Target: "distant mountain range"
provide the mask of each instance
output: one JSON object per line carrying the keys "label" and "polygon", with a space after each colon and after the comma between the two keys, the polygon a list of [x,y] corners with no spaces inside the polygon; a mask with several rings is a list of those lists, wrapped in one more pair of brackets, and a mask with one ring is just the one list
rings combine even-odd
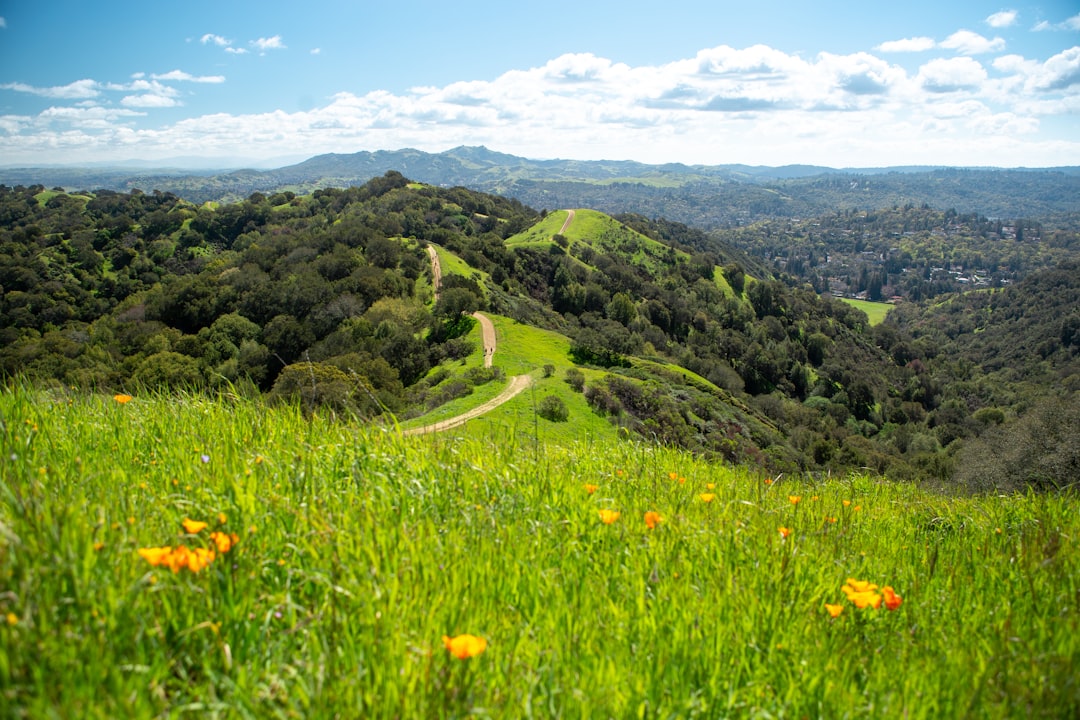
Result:
{"label": "distant mountain range", "polygon": [[71,190],[168,191],[193,202],[240,200],[255,192],[291,191],[304,194],[320,188],[358,185],[392,170],[420,182],[442,186],[460,186],[515,198],[535,208],[590,207],[608,212],[634,212],[653,217],[661,216],[705,228],[742,224],[766,217],[805,217],[839,209],[868,209],[910,203],[998,217],[1053,217],[1080,212],[1080,167],[1033,169],[903,167],[844,169],[805,165],[782,166],[647,164],[631,161],[534,160],[476,147],[461,146],[438,154],[411,149],[319,155],[299,163],[270,170],[195,171],[176,168],[92,167],[0,168],[0,183],[13,186],[38,184]]}

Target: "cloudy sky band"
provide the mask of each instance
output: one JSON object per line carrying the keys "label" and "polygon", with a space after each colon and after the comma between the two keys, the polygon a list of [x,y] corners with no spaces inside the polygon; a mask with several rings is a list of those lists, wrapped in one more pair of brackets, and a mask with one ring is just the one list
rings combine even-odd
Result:
{"label": "cloudy sky band", "polygon": [[[491,79],[461,81],[400,91],[336,92],[305,109],[176,115],[209,87],[230,85],[234,70],[204,75],[178,68],[160,72],[138,72],[123,80],[82,78],[63,85],[39,87],[17,80],[0,83],[0,91],[41,98],[45,105],[37,111],[0,115],[0,154],[3,164],[99,161],[109,158],[236,157],[240,148],[253,159],[409,147],[436,151],[462,144],[480,144],[526,156],[631,159],[652,162],[785,164],[799,162],[845,166],[896,164],[939,164],[1025,166],[1080,164],[1080,137],[1067,129],[1080,111],[1080,46],[1070,45],[1042,59],[1011,52],[999,32],[1018,26],[1019,12],[1003,9],[984,18],[985,35],[962,27],[941,38],[914,36],[879,43],[870,51],[843,54],[787,52],[761,43],[740,48],[718,45],[669,63],[630,65],[586,52],[562,54],[537,67],[507,71]],[[188,41],[211,52],[257,55],[292,52],[317,53],[318,47],[290,48],[284,32],[243,41],[208,31]],[[1079,15],[1055,23],[1039,22],[1030,31],[1072,33],[1080,29]]]}

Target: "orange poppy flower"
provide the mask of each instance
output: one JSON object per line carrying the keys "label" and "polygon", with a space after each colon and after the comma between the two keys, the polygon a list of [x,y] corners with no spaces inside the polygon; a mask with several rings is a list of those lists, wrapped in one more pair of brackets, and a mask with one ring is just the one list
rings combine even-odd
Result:
{"label": "orange poppy flower", "polygon": [[589,495],[595,493],[598,488],[598,486],[594,484],[588,484],[588,483],[584,485],[584,488]]}
{"label": "orange poppy flower", "polygon": [[801,496],[795,495],[788,495],[789,502],[793,505],[797,505],[801,500]]}
{"label": "orange poppy flower", "polygon": [[893,611],[897,609],[901,605],[902,601],[901,596],[897,595],[891,586],[884,586],[882,589],[882,593],[885,605],[888,610]]}
{"label": "orange poppy flower", "polygon": [[711,503],[715,498],[715,493],[703,493],[698,496],[705,503]]}
{"label": "orange poppy flower", "polygon": [[215,557],[215,551],[205,548],[194,548],[190,553],[188,560],[188,569],[193,572],[197,573],[211,563]]}
{"label": "orange poppy flower", "polygon": [[791,528],[781,526],[777,529],[782,538],[786,538],[790,536],[792,532]]}
{"label": "orange poppy flower", "polygon": [[442,638],[444,645],[449,652],[457,658],[463,660],[480,655],[486,650],[487,642],[484,638],[468,634],[463,634],[455,637],[445,636],[445,634]]}
{"label": "orange poppy flower", "polygon": [[621,512],[606,509],[602,509],[598,511],[601,521],[605,524],[613,524],[620,516]]}
{"label": "orange poppy flower", "polygon": [[131,395],[122,393],[114,395],[114,401],[120,404],[125,404],[131,401],[133,398]]}
{"label": "orange poppy flower", "polygon": [[851,591],[858,592],[864,592],[877,590],[878,586],[875,584],[868,581],[862,581],[851,578],[847,578],[843,589],[848,587]]}
{"label": "orange poppy flower", "polygon": [[182,522],[185,532],[192,534],[196,534],[207,527],[207,522],[197,521],[187,518]]}
{"label": "orange poppy flower", "polygon": [[153,566],[158,566],[166,563],[173,549],[170,546],[161,547],[139,548],[137,553]]}
{"label": "orange poppy flower", "polygon": [[824,607],[832,618],[838,617],[841,613],[843,609],[843,606],[838,604],[832,604],[826,603]]}
{"label": "orange poppy flower", "polygon": [[846,582],[841,589],[849,600],[858,608],[872,607],[875,609],[879,608],[883,599],[881,595],[876,592],[878,586],[868,581],[862,581],[848,578]]}
{"label": "orange poppy flower", "polygon": [[649,511],[644,513],[644,519],[645,523],[649,529],[654,529],[661,521],[661,517],[659,513],[654,511]]}
{"label": "orange poppy flower", "polygon": [[678,473],[676,472],[670,472],[669,475],[669,479],[674,481],[678,479]]}
{"label": "orange poppy flower", "polygon": [[228,534],[221,532],[211,532],[209,538],[214,542],[217,547],[218,552],[223,554],[228,552],[239,540],[238,535],[234,534]]}

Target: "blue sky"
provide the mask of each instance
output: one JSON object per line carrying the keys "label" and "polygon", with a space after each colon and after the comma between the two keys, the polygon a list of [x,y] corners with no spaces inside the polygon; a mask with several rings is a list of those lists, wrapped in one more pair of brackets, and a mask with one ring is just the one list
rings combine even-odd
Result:
{"label": "blue sky", "polygon": [[913,1],[904,3],[768,0],[749,2],[516,2],[243,2],[121,3],[59,0],[41,4],[0,0],[0,165],[155,162],[215,167],[280,165],[322,153],[413,147],[432,152],[472,144],[532,158],[628,159],[646,162],[792,164],[862,167],[918,164],[1017,167],[1080,165],[1080,7],[1072,0],[1025,3]]}

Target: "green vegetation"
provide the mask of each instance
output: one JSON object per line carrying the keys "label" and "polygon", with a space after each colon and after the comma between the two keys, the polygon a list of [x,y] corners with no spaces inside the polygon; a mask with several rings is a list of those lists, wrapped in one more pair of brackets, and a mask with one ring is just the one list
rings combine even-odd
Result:
{"label": "green vegetation", "polygon": [[[825,474],[866,467],[894,479],[954,482],[961,467],[985,466],[969,453],[987,446],[980,436],[1001,424],[1004,432],[1037,406],[1042,396],[1075,392],[1076,290],[1068,270],[1044,271],[983,297],[981,309],[968,311],[968,299],[924,307],[948,319],[873,323],[850,305],[819,295],[786,271],[798,271],[802,244],[795,242],[779,277],[737,250],[680,223],[580,209],[562,234],[567,212],[538,213],[514,201],[455,188],[433,188],[391,173],[356,188],[252,195],[241,203],[196,206],[166,192],[70,194],[37,186],[0,189],[0,376],[83,389],[126,391],[178,388],[256,396],[410,429],[455,416],[497,397],[518,374],[533,377],[533,388],[473,425],[479,433],[521,432],[536,445],[544,434],[569,440],[577,433],[636,435],[770,472]],[[987,221],[913,207],[875,213],[839,213],[818,223],[832,253],[853,253],[902,262],[905,254],[859,248],[874,232],[909,244],[941,223],[1005,232]],[[501,336],[494,370],[484,370],[481,335],[468,314],[479,309],[495,317]],[[1008,366],[978,359],[1000,323],[1026,335],[1025,343],[993,344]],[[1015,299],[1028,292],[1040,297],[1021,317],[1048,319],[1027,330],[1014,326]],[[733,234],[771,249],[784,235],[760,225]],[[1026,249],[1057,238],[1033,224],[1013,224]],[[569,422],[534,422],[547,396],[564,403]],[[428,248],[436,248],[443,268],[439,301],[434,303]],[[863,268],[868,286],[882,293],[903,272],[872,273]],[[1079,480],[1067,463],[1055,482],[1066,486]],[[563,381],[575,364],[582,373],[580,390]],[[924,306],[909,302],[904,319]],[[971,356],[975,366],[950,360]]]}
{"label": "green vegetation", "polygon": [[[537,212],[512,199],[415,183],[392,171],[361,186],[302,194],[302,178],[231,202],[194,203],[167,192],[81,192],[0,186],[0,717],[633,717],[1071,717],[1080,714],[1076,492],[1080,479],[1080,266],[1070,219],[1002,221],[906,204],[874,212],[835,208],[811,220],[746,224],[755,214],[810,216],[808,191],[876,197],[911,187],[903,177],[825,178],[726,189],[730,204],[703,202],[721,180],[701,168],[683,185],[681,168],[632,172],[650,183],[621,183],[634,164],[605,164],[588,193],[615,192],[727,218],[713,235],[653,215],[648,201],[617,217],[591,210]],[[484,149],[460,148],[446,155],[509,186],[542,185],[545,202],[559,198],[571,171],[556,164],[543,184]],[[1051,192],[1040,174],[1004,173],[994,183],[1040,192],[1058,210],[1070,183]],[[982,175],[933,177],[945,196],[962,185],[982,199],[994,196]],[[821,297],[824,288],[921,299],[892,306]],[[207,181],[220,196],[262,175],[245,172]],[[328,156],[310,165],[346,178],[353,156]],[[409,434],[479,409],[487,412],[439,434]],[[495,326],[497,353],[485,351],[484,317]],[[428,250],[441,259],[437,301]]]}
{"label": "green vegetation", "polygon": [[[1073,494],[946,498],[906,484],[850,475],[812,484],[763,477],[650,445],[608,440],[535,446],[502,435],[497,442],[465,435],[404,438],[394,432],[227,396],[140,394],[123,403],[106,396],[16,387],[0,392],[0,588],[0,702],[5,717],[311,716],[372,717],[552,716],[995,717],[1072,717],[1080,710],[1075,664],[1080,652],[1080,554],[1072,541],[1080,530]],[[849,578],[891,587],[903,599],[899,607],[857,608],[840,589]],[[181,545],[201,559],[197,570],[150,565]],[[442,638],[467,635],[453,647],[478,654],[462,661],[447,651]],[[600,510],[620,513],[609,525]],[[660,515],[649,530],[644,513]]]}
{"label": "green vegetation", "polygon": [[884,319],[893,306],[891,304],[880,302],[874,302],[849,298],[843,298],[844,302],[865,313],[868,319],[868,323],[871,327],[880,324]]}

